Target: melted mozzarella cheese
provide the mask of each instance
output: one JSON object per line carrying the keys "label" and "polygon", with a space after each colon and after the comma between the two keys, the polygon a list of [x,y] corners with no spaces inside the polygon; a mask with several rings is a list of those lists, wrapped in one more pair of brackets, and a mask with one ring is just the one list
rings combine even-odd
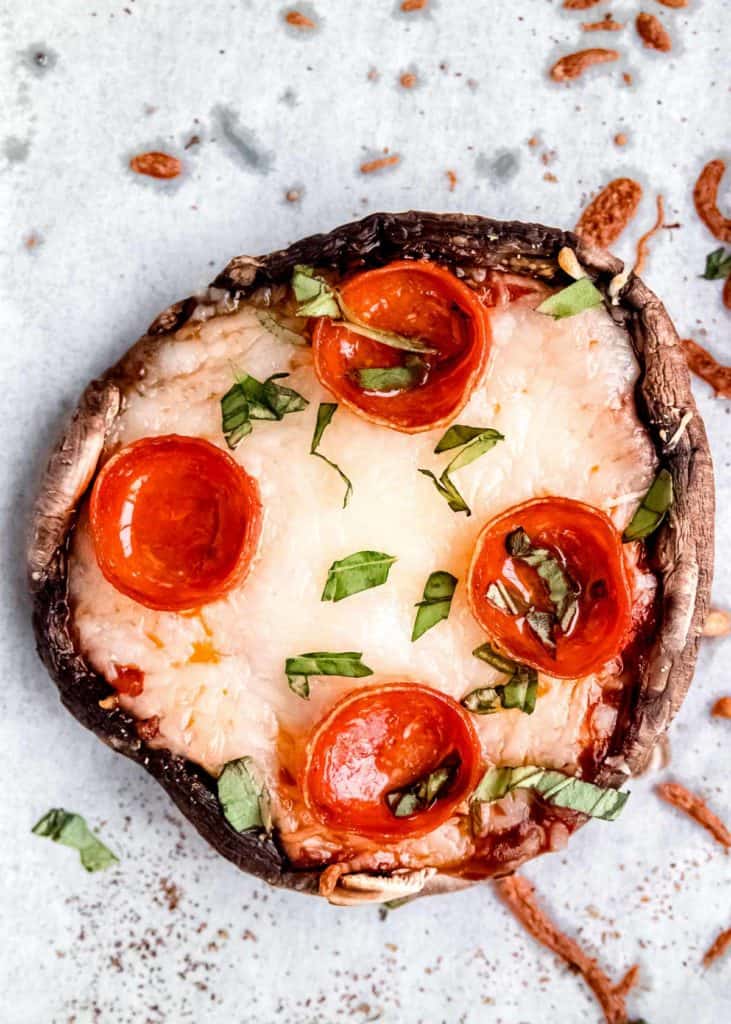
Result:
{"label": "melted mozzarella cheese", "polygon": [[[279,787],[281,752],[301,740],[334,702],[354,687],[391,680],[417,680],[460,699],[469,689],[498,681],[498,673],[470,654],[485,639],[468,610],[464,581],[477,534],[488,518],[526,499],[553,494],[579,499],[607,511],[621,529],[654,475],[655,459],[650,440],[637,418],[632,394],[638,371],[627,335],[601,307],[557,322],[520,302],[494,312],[492,356],[487,374],[458,418],[459,422],[497,428],[506,440],[454,478],[473,511],[472,517],[453,513],[418,467],[441,471],[450,456],[432,453],[443,429],[410,436],[369,423],[340,407],[320,446],[353,480],[354,493],[347,510],[342,509],[343,483],[333,469],[309,454],[318,402],[332,400],[313,374],[311,349],[288,346],[266,331],[251,308],[185,328],[156,345],[141,376],[129,390],[106,449],[110,450],[142,437],[173,433],[200,436],[222,447],[220,399],[232,384],[232,367],[261,379],[288,370],[288,384],[310,400],[307,409],[276,422],[258,422],[233,455],[259,483],[265,513],[260,548],[246,584],[193,615],[148,610],[113,589],[98,569],[84,513],[74,536],[69,576],[75,623],[82,648],[98,671],[113,681],[116,665],[134,664],[146,674],[140,697],[121,696],[122,705],[139,718],[160,717],[160,732],[154,742],[217,772],[225,762],[249,754],[259,762],[273,796],[275,820],[292,852],[327,848],[324,834]],[[586,743],[611,733],[615,713],[600,701],[607,674],[571,682],[541,677],[538,704],[530,717],[515,711],[474,718],[487,763],[533,763],[573,770]],[[358,650],[375,674],[367,680],[314,679],[309,703],[289,692],[284,672],[285,658],[312,650]],[[397,556],[387,584],[334,604],[319,600],[330,563],[365,548]],[[411,643],[414,609],[430,571],[448,570],[459,579],[449,619]],[[400,843],[401,862],[448,862],[465,854],[463,833],[449,823],[425,839]]]}

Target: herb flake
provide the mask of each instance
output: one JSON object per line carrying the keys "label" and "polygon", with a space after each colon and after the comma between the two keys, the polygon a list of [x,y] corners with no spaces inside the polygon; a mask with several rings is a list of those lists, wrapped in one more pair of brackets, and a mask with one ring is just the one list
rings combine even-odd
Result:
{"label": "herb flake", "polygon": [[464,512],[467,516],[471,516],[471,510],[452,480],[450,474],[469,465],[493,448],[500,441],[504,440],[504,435],[492,428],[477,428],[454,424],[442,437],[435,448],[435,453],[462,447],[461,451],[451,460],[438,479],[432,471],[420,468],[419,472],[432,479],[439,494],[444,497],[452,511]]}
{"label": "herb flake", "polygon": [[60,808],[55,808],[48,811],[32,828],[32,833],[69,847],[78,851],[82,866],[90,873],[103,870],[118,862],[119,858],[91,831],[83,817]]}
{"label": "herb flake", "polygon": [[365,550],[355,553],[343,559],[333,562],[329,569],[326,583],[320,600],[337,602],[362,591],[386,584],[390,569],[397,557],[381,552]]}
{"label": "herb flake", "polygon": [[217,793],[225,818],[237,832],[241,833],[254,828],[264,828],[269,832],[272,826],[269,796],[260,774],[252,758],[246,756],[227,763],[217,781]]}
{"label": "herb flake", "polygon": [[310,693],[309,676],[338,676],[350,678],[360,678],[372,675],[373,671],[362,662],[362,652],[313,652],[286,659],[285,671],[290,689],[298,696],[308,700]]}
{"label": "herb flake", "polygon": [[502,709],[518,709],[527,714],[532,714],[535,708],[537,698],[538,678],[536,670],[506,657],[496,651],[488,644],[484,644],[473,651],[474,655],[510,677],[507,683],[478,688],[470,692],[462,699],[461,705],[474,714],[492,714]]}
{"label": "herb flake", "polygon": [[248,374],[237,376],[236,381],[221,400],[222,428],[228,447],[232,450],[236,448],[242,439],[252,431],[252,420],[280,421],[288,414],[304,410],[309,403],[302,395],[292,389],[278,385],[276,381],[289,375],[285,373],[278,373],[261,382]]}
{"label": "herb flake", "polygon": [[381,393],[388,393],[404,391],[423,383],[428,371],[426,363],[419,357],[414,355],[407,358],[404,364],[390,367],[376,367],[358,368],[352,371],[351,375],[355,381],[363,390]]}
{"label": "herb flake", "polygon": [[316,456],[336,471],[346,486],[342,507],[346,509],[353,492],[352,483],[339,466],[317,450],[325,430],[330,423],[338,408],[337,403],[319,403],[317,418],[310,449],[310,454]]}
{"label": "herb flake", "polygon": [[612,788],[604,788],[558,771],[528,765],[517,767],[495,767],[487,770],[475,791],[472,799],[477,802],[494,802],[516,789],[532,789],[550,803],[604,820],[616,820],[630,795]]}
{"label": "herb flake", "polygon": [[624,543],[640,540],[645,538],[651,534],[660,526],[673,502],[673,486],[672,477],[669,471],[663,467],[659,472],[625,530],[622,537]]}
{"label": "herb flake", "polygon": [[429,809],[449,788],[454,780],[459,766],[457,758],[448,758],[439,767],[404,787],[389,792],[386,796],[386,801],[393,814],[397,817],[406,817]]}
{"label": "herb flake", "polygon": [[599,305],[603,302],[602,295],[588,278],[581,278],[565,288],[545,299],[535,310],[539,313],[549,315],[556,319],[571,317]]}
{"label": "herb flake", "polygon": [[722,246],[706,256],[706,263],[704,272],[702,277],[707,280],[721,280],[731,276],[731,250],[727,254]]}
{"label": "herb flake", "polygon": [[424,588],[422,600],[416,605],[417,611],[412,632],[411,641],[415,642],[426,632],[440,622],[447,619],[451,608],[451,604],[457,583],[457,578],[445,571],[437,571],[430,574]]}

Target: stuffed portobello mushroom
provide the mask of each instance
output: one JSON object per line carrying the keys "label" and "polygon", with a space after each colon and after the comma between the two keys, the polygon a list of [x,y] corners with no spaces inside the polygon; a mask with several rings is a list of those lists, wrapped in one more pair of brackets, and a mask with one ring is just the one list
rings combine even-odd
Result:
{"label": "stuffed portobello mushroom", "polygon": [[560,848],[589,817],[611,821],[623,810],[628,777],[642,769],[688,690],[712,580],[713,498],[711,459],[675,330],[659,300],[613,256],[555,228],[475,217],[413,212],[375,215],[260,258],[235,257],[204,294],[172,305],[106,376],[90,384],[47,467],[34,512],[29,568],[38,646],[64,703],[82,724],[153,774],[203,836],[227,859],[274,884],[317,893],[342,906],[442,891],[511,872],[528,858]]}

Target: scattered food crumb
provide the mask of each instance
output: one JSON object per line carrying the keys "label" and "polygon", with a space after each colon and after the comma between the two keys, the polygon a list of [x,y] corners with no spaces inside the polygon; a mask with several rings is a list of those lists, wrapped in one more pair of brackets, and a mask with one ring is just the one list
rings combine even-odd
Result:
{"label": "scattered food crumb", "polygon": [[428,0],[402,0],[401,9],[404,12],[410,12],[422,10],[426,8],[428,4]]}
{"label": "scattered food crumb", "polygon": [[672,48],[671,37],[659,19],[654,15],[641,12],[637,15],[635,24],[637,32],[646,47],[661,52],[669,52]]}
{"label": "scattered food crumb", "polygon": [[381,75],[375,67],[371,67],[368,72],[366,77],[370,81],[374,82],[378,80]]}
{"label": "scattered food crumb", "polygon": [[683,339],[681,344],[690,370],[714,388],[715,396],[731,400],[731,367],[719,363],[707,350],[691,339]]}
{"label": "scattered food crumb", "polygon": [[731,944],[731,928],[729,928],[719,934],[706,952],[703,957],[703,966],[708,967],[714,960],[723,955]]}
{"label": "scattered food crumb", "polygon": [[642,189],[639,183],[630,178],[619,178],[611,181],[589,204],[580,216],[576,230],[586,241],[605,248],[612,244],[620,235],[634,216],[642,196]]}
{"label": "scattered food crumb", "polygon": [[316,24],[313,20],[297,10],[290,10],[285,13],[284,18],[285,22],[289,25],[302,30],[308,30],[316,28]]}
{"label": "scattered food crumb", "polygon": [[300,189],[293,188],[285,191],[285,198],[287,202],[292,203],[296,203],[300,201],[302,193]]}
{"label": "scattered food crumb", "polygon": [[522,876],[516,874],[494,883],[500,897],[532,936],[540,943],[563,959],[571,969],[579,972],[594,993],[601,1006],[608,1024],[624,1024],[628,1019],[625,1003],[626,993],[636,981],[637,973],[634,968],[630,968],[618,985],[613,987],[611,980],[599,966],[596,960],[588,955],[576,942],[560,930],[538,904],[533,886]]}
{"label": "scattered food crumb", "polygon": [[630,87],[633,83],[633,77],[631,73],[627,72],[623,72],[622,77],[624,83]]}
{"label": "scattered food crumb", "polygon": [[539,144],[539,139],[535,136],[531,136],[528,140],[528,146],[535,149]]}
{"label": "scattered food crumb", "polygon": [[712,234],[718,239],[725,242],[731,242],[731,219],[723,216],[717,205],[717,196],[720,183],[725,171],[725,164],[723,160],[714,159],[704,166],[695,184],[693,195],[695,207],[700,218]]}
{"label": "scattered food crumb", "polygon": [[543,179],[548,182],[554,183],[558,181],[558,179],[556,175],[550,171],[546,171],[543,176]]}
{"label": "scattered food crumb", "polygon": [[706,829],[715,840],[727,849],[731,847],[731,834],[724,824],[708,807],[702,798],[679,783],[668,782],[658,785],[655,790],[661,798],[685,813]]}
{"label": "scattered food crumb", "polygon": [[32,250],[38,247],[42,241],[41,237],[36,231],[32,231],[24,238],[23,243],[24,247],[28,250]]}
{"label": "scattered food crumb", "polygon": [[417,77],[415,73],[409,72],[403,72],[399,78],[399,82],[402,87],[406,89],[412,89],[417,83]]}
{"label": "scattered food crumb", "polygon": [[614,61],[618,59],[620,55],[616,50],[597,48],[591,48],[566,55],[558,60],[551,68],[549,74],[554,81],[561,82],[574,79],[580,77],[586,69],[594,65]]}
{"label": "scattered food crumb", "polygon": [[182,170],[182,164],[177,158],[165,153],[152,151],[136,155],[130,161],[129,167],[136,173],[161,179],[171,179],[179,176]]}
{"label": "scattered food crumb", "polygon": [[184,149],[187,150],[195,146],[200,144],[201,140],[199,135],[193,133],[190,137],[184,146]]}
{"label": "scattered food crumb", "polygon": [[664,219],[664,203],[662,195],[658,194],[656,200],[657,212],[656,219],[652,227],[639,238],[637,243],[635,264],[632,271],[639,276],[644,268],[649,250],[648,242],[661,229]]}
{"label": "scattered food crumb", "polygon": [[164,897],[167,906],[170,911],[174,911],[178,907],[182,893],[178,886],[167,877],[162,877],[160,880],[160,888]]}
{"label": "scattered food crumb", "polygon": [[140,739],[146,742],[151,740],[159,733],[160,717],[155,715],[148,718],[135,720],[135,726],[136,732]]}
{"label": "scattered food crumb", "polygon": [[661,4],[666,7],[676,9],[687,7],[688,3],[688,0],[656,0]]}
{"label": "scattered food crumb", "polygon": [[448,170],[445,172],[448,180],[449,186],[449,191],[452,192],[454,191],[458,182],[458,178],[456,173],[452,170]]}
{"label": "scattered food crumb", "polygon": [[706,618],[702,632],[702,637],[714,637],[725,636],[731,633],[731,612],[717,608],[711,608]]}
{"label": "scattered food crumb", "polygon": [[624,27],[624,23],[620,23],[612,19],[611,13],[608,12],[601,21],[595,22],[585,22],[581,24],[582,30],[586,32],[597,31],[621,31]]}
{"label": "scattered food crumb", "polygon": [[731,697],[727,696],[718,699],[713,705],[711,713],[714,717],[727,718],[731,718]]}
{"label": "scattered food crumb", "polygon": [[621,132],[614,135],[614,144],[621,147],[627,145],[628,138],[626,134]]}
{"label": "scattered food crumb", "polygon": [[375,172],[399,163],[400,159],[400,155],[393,155],[387,156],[364,162],[360,166],[361,173],[366,174]]}
{"label": "scattered food crumb", "polygon": [[600,0],[564,0],[563,7],[570,10],[585,10],[594,6],[600,2]]}

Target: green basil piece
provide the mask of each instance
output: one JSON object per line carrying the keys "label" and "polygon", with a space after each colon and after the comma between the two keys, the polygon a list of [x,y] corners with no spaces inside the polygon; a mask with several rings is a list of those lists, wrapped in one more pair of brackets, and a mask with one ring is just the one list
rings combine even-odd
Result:
{"label": "green basil piece", "polygon": [[536,312],[552,316],[555,320],[573,316],[599,305],[603,302],[602,295],[588,278],[582,278],[549,297],[536,307]]}
{"label": "green basil piece", "polygon": [[672,477],[669,471],[663,468],[659,472],[625,530],[622,537],[624,543],[640,540],[645,538],[651,534],[660,526],[673,502],[673,486]]}
{"label": "green basil piece", "polygon": [[256,316],[259,322],[267,331],[275,336],[279,340],[285,343],[301,347],[308,344],[304,334],[297,331],[287,325],[285,320],[291,321],[297,318],[288,317],[280,319],[267,309],[261,309],[256,311]]}
{"label": "green basil piece", "polygon": [[531,667],[514,661],[502,655],[488,644],[484,644],[473,651],[474,655],[510,677],[507,683],[489,687],[482,687],[468,693],[461,702],[466,709],[477,714],[490,714],[502,709],[518,709],[527,714],[532,714],[535,708],[537,698],[538,676],[537,671]]}
{"label": "green basil piece", "polygon": [[89,829],[84,818],[77,814],[68,812],[62,808],[55,808],[48,811],[35,825],[31,830],[33,834],[50,839],[78,851],[82,866],[90,873],[103,870],[118,862],[119,858]]}
{"label": "green basil piece", "polygon": [[722,246],[706,256],[706,261],[705,270],[702,277],[708,280],[715,280],[724,279],[731,275],[731,250],[727,254]]}
{"label": "green basil piece", "polygon": [[604,788],[558,771],[532,766],[490,768],[486,772],[473,794],[473,801],[488,803],[500,799],[515,789],[530,789],[538,793],[549,803],[604,820],[616,820],[630,795],[611,788]]}
{"label": "green basil piece", "polygon": [[[419,472],[433,480],[437,490],[445,499],[452,511],[465,513],[470,516],[471,510],[452,480],[450,474],[469,465],[494,447],[499,441],[504,440],[504,435],[491,428],[482,429],[475,433],[476,428],[455,425],[445,433],[435,448],[435,452],[453,449],[458,446],[463,446],[461,451],[450,461],[438,479],[433,472],[419,468]],[[468,440],[457,440],[460,436]]]}
{"label": "green basil piece", "polygon": [[346,486],[342,507],[346,509],[353,492],[352,483],[336,463],[317,450],[325,430],[330,423],[339,406],[335,403],[319,403],[317,418],[310,449],[310,454],[316,456],[336,471]]}
{"label": "green basil piece", "polygon": [[480,687],[471,691],[463,697],[460,703],[464,708],[472,713],[480,715],[488,714],[492,714],[498,711],[501,705],[500,698],[497,687]]}
{"label": "green basil piece", "polygon": [[423,383],[428,371],[427,364],[416,355],[407,358],[405,364],[391,367],[378,367],[358,368],[352,371],[351,375],[355,381],[363,390],[381,393],[387,393],[404,391]]}
{"label": "green basil piece", "polygon": [[325,316],[337,319],[341,314],[336,292],[323,277],[317,274],[312,267],[304,265],[295,265],[291,283],[296,298],[299,304],[296,313],[298,317],[321,317]]}
{"label": "green basil piece", "polygon": [[292,389],[284,387],[274,382],[289,375],[278,372],[262,382],[247,374],[240,375],[221,400],[222,420],[222,428],[228,447],[233,450],[252,429],[252,420],[282,420],[285,415],[304,410],[309,403],[302,395]]}
{"label": "green basil piece", "polygon": [[255,828],[264,828],[271,832],[272,823],[269,796],[260,774],[252,758],[246,756],[227,763],[217,781],[217,793],[225,817],[231,826],[239,833]]}
{"label": "green basil piece", "polygon": [[426,775],[403,787],[390,792],[386,796],[386,801],[393,814],[397,817],[406,817],[428,809],[433,806],[440,797],[444,795],[453,782],[459,767],[459,761],[453,757],[447,759],[438,767]]}
{"label": "green basil piece", "polygon": [[484,661],[501,672],[512,675],[515,671],[518,663],[502,655],[493,649],[490,644],[486,643],[472,651],[473,656]]}
{"label": "green basil piece", "polygon": [[426,632],[440,622],[448,618],[454,593],[457,583],[457,578],[445,571],[437,571],[430,574],[424,588],[422,600],[416,604],[417,611],[411,637],[412,642],[416,641]]}
{"label": "green basil piece", "polygon": [[309,676],[338,676],[350,678],[359,678],[373,675],[372,670],[362,662],[362,652],[313,652],[286,659],[285,671],[290,689],[304,699],[308,699],[310,693]]}
{"label": "green basil piece", "polygon": [[362,591],[386,584],[390,569],[397,557],[380,552],[364,550],[353,554],[341,560],[336,561],[330,566],[326,583],[320,600],[337,602]]}
{"label": "green basil piece", "polygon": [[497,580],[489,585],[485,595],[486,599],[496,607],[507,614],[514,616],[527,609],[521,595],[504,584],[501,580]]}
{"label": "green basil piece", "polygon": [[555,557],[545,548],[534,547],[523,527],[519,527],[506,537],[506,548],[511,556],[536,569],[537,573],[547,586],[549,596],[556,618],[564,633],[568,632],[578,613],[578,599],[581,589]]}
{"label": "green basil piece", "polygon": [[555,629],[557,622],[555,614],[551,612],[542,611],[532,608],[526,612],[525,619],[527,624],[542,645],[550,654],[555,655],[556,650]]}

